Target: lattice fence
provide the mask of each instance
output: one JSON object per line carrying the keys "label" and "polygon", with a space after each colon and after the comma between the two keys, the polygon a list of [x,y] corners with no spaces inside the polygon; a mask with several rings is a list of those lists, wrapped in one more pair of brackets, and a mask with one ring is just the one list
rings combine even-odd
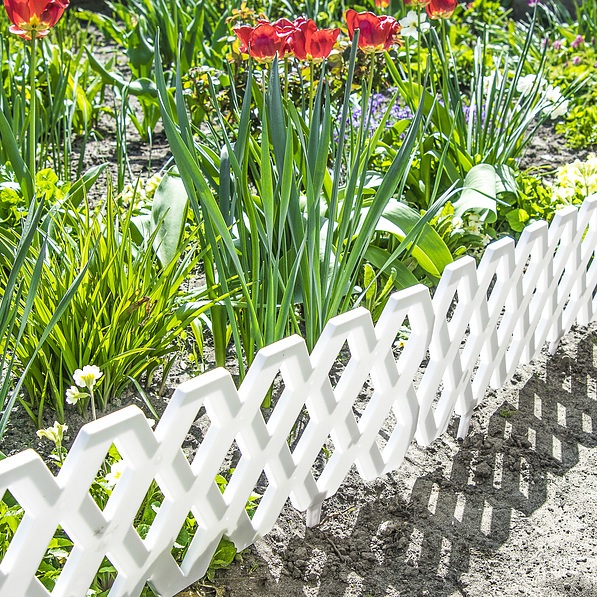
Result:
{"label": "lattice fence", "polygon": [[[445,431],[454,412],[460,416],[459,436],[466,435],[472,412],[489,386],[498,387],[512,375],[517,365],[533,358],[547,340],[554,346],[575,321],[586,325],[596,314],[597,262],[597,197],[592,197],[579,210],[568,208],[558,212],[550,228],[543,221],[527,227],[517,245],[509,238],[490,244],[477,268],[472,258],[464,258],[447,267],[432,300],[427,289],[419,286],[394,294],[375,327],[367,310],[360,308],[330,320],[311,355],[300,337],[291,337],[261,350],[239,390],[226,370],[217,369],[180,385],[154,432],[139,408],[129,407],[89,424],[80,431],[60,473],[55,478],[32,449],[0,462],[0,496],[8,489],[27,512],[0,566],[0,596],[48,597],[49,593],[34,576],[58,525],[62,527],[75,544],[51,596],[84,596],[106,556],[119,572],[109,596],[136,596],[147,582],[159,595],[170,597],[204,575],[220,539],[225,535],[241,550],[271,530],[288,497],[296,508],[307,511],[307,525],[318,523],[322,501],[335,493],[353,464],[366,481],[399,467],[413,438],[427,445]],[[113,442],[122,456],[126,467],[105,508],[100,510],[89,491],[94,478]],[[144,540],[133,527],[135,516],[153,479],[166,496]],[[189,512],[195,515],[199,527],[181,566],[174,561],[171,550]],[[180,448],[199,412],[205,412],[211,422],[191,463]],[[232,445],[239,448],[240,458],[223,494],[214,480]],[[267,421],[260,406],[275,379],[283,390]],[[268,482],[252,519],[244,510],[250,495],[265,477]],[[360,415],[352,409],[365,383],[373,389]],[[329,375],[339,355],[351,354],[336,383]],[[287,441],[301,415],[306,424],[296,443]],[[331,445],[329,457],[322,462],[321,448]]]}

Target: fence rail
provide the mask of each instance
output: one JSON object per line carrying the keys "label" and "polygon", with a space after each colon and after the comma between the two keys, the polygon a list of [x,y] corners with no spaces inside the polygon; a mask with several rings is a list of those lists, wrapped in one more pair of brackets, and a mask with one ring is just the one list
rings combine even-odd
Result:
{"label": "fence rail", "polygon": [[[179,385],[154,432],[141,410],[131,406],[82,427],[58,476],[53,476],[36,452],[28,450],[0,462],[0,495],[9,490],[26,513],[0,566],[0,596],[46,597],[50,594],[34,576],[58,526],[66,530],[74,545],[51,596],[85,596],[105,556],[119,572],[109,596],[137,596],[147,583],[161,596],[172,596],[204,575],[220,540],[225,534],[241,550],[272,529],[287,499],[307,514],[307,525],[318,524],[322,502],[335,493],[353,464],[367,481],[399,467],[412,440],[427,445],[445,431],[454,413],[460,416],[459,435],[465,437],[474,408],[480,403],[488,386],[499,387],[509,379],[519,363],[530,361],[547,341],[553,347],[574,322],[587,325],[595,316],[597,279],[597,196],[587,199],[579,211],[572,207],[559,211],[549,227],[542,221],[527,227],[518,243],[505,238],[488,246],[478,267],[472,258],[461,259],[447,267],[432,299],[427,288],[419,286],[394,294],[375,326],[368,311],[361,307],[331,320],[310,355],[302,338],[292,336],[260,351],[238,390],[228,372],[220,368]],[[88,491],[111,445],[115,444],[126,465],[103,512]],[[145,540],[134,529],[134,518],[154,479],[165,496]],[[180,448],[190,427],[203,407],[211,423],[191,463]],[[189,512],[193,513],[199,527],[180,567],[172,557],[172,548]],[[214,480],[232,445],[237,444],[241,456],[223,494]],[[260,406],[276,377],[282,377],[284,387],[267,421]],[[244,508],[264,473],[268,482],[252,519]],[[334,385],[329,373],[347,343],[351,357]],[[352,408],[368,380],[373,389],[360,417]],[[287,440],[302,412],[309,420],[294,447]],[[331,439],[333,450],[320,472],[314,466],[323,445]],[[407,323],[410,332],[401,350],[394,344]]]}

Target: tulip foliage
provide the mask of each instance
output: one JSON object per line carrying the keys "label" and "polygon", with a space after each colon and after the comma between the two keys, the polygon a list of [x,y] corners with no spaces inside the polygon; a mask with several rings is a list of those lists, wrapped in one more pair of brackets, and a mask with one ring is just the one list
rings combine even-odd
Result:
{"label": "tulip foliage", "polygon": [[[220,136],[200,135],[198,143],[192,138],[179,77],[175,111],[171,108],[163,75],[158,68],[158,89],[166,132],[197,218],[202,221],[204,240],[210,246],[212,258],[208,280],[219,281],[220,308],[225,310],[238,351],[249,363],[259,349],[291,332],[300,332],[302,320],[308,345],[313,346],[328,319],[352,306],[357,297],[353,294],[364,258],[378,229],[395,236],[436,276],[452,258],[439,236],[419,217],[412,218],[412,213],[394,197],[408,178],[412,151],[420,134],[421,111],[415,117],[388,170],[373,177],[367,167],[388,115],[373,133],[373,140],[367,138],[365,124],[370,117],[369,92],[365,89],[363,97],[363,117],[352,142],[345,142],[357,43],[350,58],[346,91],[336,130],[324,67],[311,110],[301,111],[284,99],[276,57],[268,69],[260,72],[264,78],[260,85],[251,71],[233,137],[226,134],[223,126]],[[256,108],[262,134],[253,136],[249,115]],[[404,286],[417,279],[404,268],[396,276]],[[202,172],[218,172],[206,182]],[[261,45],[257,57],[264,55]]]}

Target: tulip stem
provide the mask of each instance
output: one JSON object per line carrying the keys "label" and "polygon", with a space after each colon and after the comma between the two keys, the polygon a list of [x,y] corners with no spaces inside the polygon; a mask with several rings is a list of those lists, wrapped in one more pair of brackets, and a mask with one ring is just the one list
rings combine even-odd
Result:
{"label": "tulip stem", "polygon": [[447,37],[448,33],[446,29],[446,19],[442,18],[440,23],[441,45],[443,55],[442,62],[445,66],[445,72],[444,72],[442,89],[445,104],[447,105],[449,100],[448,89],[448,77],[450,76],[451,62],[451,53],[449,45],[449,41]]}
{"label": "tulip stem", "polygon": [[30,95],[29,118],[29,166],[33,187],[35,193],[36,175],[36,75],[36,33],[34,29],[31,33],[29,74],[30,76]]}
{"label": "tulip stem", "polygon": [[314,63],[311,58],[309,61],[309,116],[310,120],[312,119],[313,105],[314,94],[313,90],[314,86]]}

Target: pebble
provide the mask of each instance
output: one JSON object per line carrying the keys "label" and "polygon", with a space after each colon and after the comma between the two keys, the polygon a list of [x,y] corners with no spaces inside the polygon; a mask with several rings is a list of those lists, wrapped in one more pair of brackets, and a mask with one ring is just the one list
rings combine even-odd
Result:
{"label": "pebble", "polygon": [[487,463],[485,462],[481,462],[476,468],[476,475],[481,478],[488,478],[492,475],[493,471],[492,467]]}
{"label": "pebble", "polygon": [[378,535],[383,536],[387,536],[395,532],[399,529],[399,524],[395,521],[384,521],[379,527],[378,531]]}

